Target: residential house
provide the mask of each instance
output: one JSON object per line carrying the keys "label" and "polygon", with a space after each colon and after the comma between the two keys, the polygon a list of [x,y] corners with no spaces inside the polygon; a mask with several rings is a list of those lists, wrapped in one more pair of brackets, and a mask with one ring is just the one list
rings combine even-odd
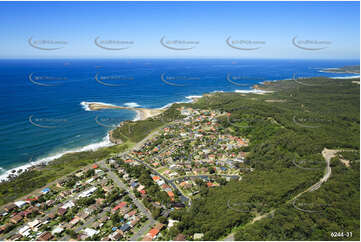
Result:
{"label": "residential house", "polygon": [[10,222],[14,224],[16,224],[20,222],[23,218],[23,215],[22,214],[18,214],[16,215],[11,218],[10,217]]}
{"label": "residential house", "polygon": [[86,234],[87,238],[92,237],[100,232],[97,230],[95,230],[90,228],[86,228],[82,231]]}
{"label": "residential house", "polygon": [[27,203],[24,201],[17,201],[13,203],[18,207],[19,208],[20,208],[24,207]]}
{"label": "residential house", "polygon": [[42,224],[40,220],[36,219],[28,223],[28,225],[32,230],[36,231]]}
{"label": "residential house", "polygon": [[79,218],[81,217],[75,216],[74,217],[69,223],[71,227],[73,227],[80,222],[81,219]]}
{"label": "residential house", "polygon": [[63,216],[67,211],[67,209],[62,207],[58,209],[57,213],[59,216]]}
{"label": "residential house", "polygon": [[131,229],[130,225],[126,223],[120,227],[119,230],[121,231],[122,235],[123,235],[128,231]]}
{"label": "residential house", "polygon": [[120,202],[118,205],[113,208],[113,211],[118,211],[116,210],[120,209],[124,208],[127,204],[127,202]]}
{"label": "residential house", "polygon": [[52,235],[50,232],[44,232],[38,237],[38,241],[47,241],[51,240],[53,236]]}
{"label": "residential house", "polygon": [[20,234],[16,234],[12,236],[8,239],[6,240],[11,241],[15,241],[20,240],[23,236]]}
{"label": "residential house", "polygon": [[46,194],[50,192],[50,188],[45,188],[40,192],[45,195]]}
{"label": "residential house", "polygon": [[31,230],[29,226],[25,226],[21,228],[20,228],[18,232],[20,233],[18,234],[22,234],[21,235],[26,237],[30,235]]}
{"label": "residential house", "polygon": [[55,227],[52,231],[51,234],[53,235],[62,233],[64,230],[64,228],[59,225],[60,226]]}
{"label": "residential house", "polygon": [[196,233],[193,235],[193,239],[195,240],[199,240],[203,238],[204,234],[202,233]]}

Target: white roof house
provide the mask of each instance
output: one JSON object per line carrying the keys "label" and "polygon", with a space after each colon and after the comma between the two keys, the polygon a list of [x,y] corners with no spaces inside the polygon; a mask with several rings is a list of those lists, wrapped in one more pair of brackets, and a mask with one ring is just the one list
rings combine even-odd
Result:
{"label": "white roof house", "polygon": [[30,227],[29,226],[25,226],[19,229],[19,234],[21,234],[23,236],[28,236],[30,233]]}
{"label": "white roof house", "polygon": [[160,179],[160,180],[157,181],[157,184],[160,186],[166,183],[164,181]]}
{"label": "white roof house", "polygon": [[95,172],[95,174],[104,173],[104,171],[100,169],[96,169]]}
{"label": "white roof house", "polygon": [[64,204],[61,208],[67,209],[72,207],[76,205],[71,201],[68,201],[68,202]]}
{"label": "white roof house", "polygon": [[82,197],[88,197],[96,191],[98,189],[95,187],[93,187],[89,189],[85,191],[84,191],[80,194],[79,195],[80,199]]}
{"label": "white roof house", "polygon": [[54,228],[51,233],[52,233],[52,235],[60,233],[64,231],[64,229],[60,226],[58,226]]}
{"label": "white roof house", "polygon": [[195,233],[193,237],[194,239],[195,240],[200,239],[205,235],[202,233]]}
{"label": "white roof house", "polygon": [[34,220],[28,223],[28,226],[32,228],[35,228],[39,226],[40,224],[41,226],[41,221],[37,219]]}
{"label": "white roof house", "polygon": [[83,230],[84,233],[89,237],[95,236],[93,235],[100,233],[98,232],[100,231],[89,228],[87,228]]}
{"label": "white roof house", "polygon": [[26,202],[24,201],[17,201],[13,203],[15,204],[15,205],[20,208],[26,205]]}
{"label": "white roof house", "polygon": [[169,219],[168,224],[168,228],[169,228],[173,227],[175,223],[180,222],[177,220]]}

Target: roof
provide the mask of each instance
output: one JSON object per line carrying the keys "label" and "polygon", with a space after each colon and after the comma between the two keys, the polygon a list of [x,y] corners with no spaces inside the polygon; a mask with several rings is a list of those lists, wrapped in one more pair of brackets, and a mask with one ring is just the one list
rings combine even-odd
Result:
{"label": "roof", "polygon": [[31,201],[29,202],[33,201],[37,201],[38,199],[38,197],[30,197],[24,200],[27,201]]}
{"label": "roof", "polygon": [[52,236],[50,232],[45,232],[39,236],[38,240],[45,241],[49,240],[53,237]]}
{"label": "roof", "polygon": [[120,230],[124,232],[129,230],[131,227],[127,224],[125,224],[119,228]]}
{"label": "roof", "polygon": [[20,208],[21,207],[25,205],[27,203],[24,201],[18,201],[14,202],[15,205]]}
{"label": "roof", "polygon": [[167,193],[169,197],[174,197],[174,193],[172,191],[168,191]]}
{"label": "roof", "polygon": [[132,182],[131,185],[133,187],[135,187],[139,184],[136,182]]}
{"label": "roof", "polygon": [[92,167],[93,169],[97,169],[98,167],[98,165],[97,164],[93,164]]}
{"label": "roof", "polygon": [[150,230],[147,235],[149,235],[153,238],[161,231],[158,229],[154,228]]}
{"label": "roof", "polygon": [[40,192],[45,193],[46,193],[50,192],[50,188],[45,188]]}
{"label": "roof", "polygon": [[194,236],[194,240],[199,239],[200,239],[205,235],[202,233],[195,233]]}
{"label": "roof", "polygon": [[133,216],[134,215],[138,212],[134,209],[135,210],[133,210],[127,214],[130,216]]}
{"label": "roof", "polygon": [[60,226],[58,226],[54,228],[51,233],[54,235],[55,234],[60,233],[65,230]]}
{"label": "roof", "polygon": [[126,206],[127,204],[127,202],[120,202],[118,205],[113,208],[113,210],[117,210],[122,208]]}
{"label": "roof", "polygon": [[161,178],[158,176],[154,176],[151,178],[155,181],[159,180]]}
{"label": "roof", "polygon": [[66,213],[67,209],[63,208],[59,208],[58,210],[58,214],[62,215]]}
{"label": "roof", "polygon": [[150,235],[148,235],[144,236],[145,237],[141,240],[144,241],[152,241],[152,237],[151,239]]}
{"label": "roof", "polygon": [[185,204],[184,204],[180,202],[177,202],[170,204],[174,207],[185,207]]}
{"label": "roof", "polygon": [[100,231],[96,230],[90,228],[86,228],[83,230],[85,234],[89,237],[95,236],[93,235],[100,233],[98,232]]}
{"label": "roof", "polygon": [[28,223],[28,224],[30,227],[34,227],[41,223],[41,221],[37,219],[35,219],[35,220]]}
{"label": "roof", "polygon": [[23,216],[20,214],[18,214],[16,215],[10,219],[12,221],[17,223],[18,222],[23,219]]}

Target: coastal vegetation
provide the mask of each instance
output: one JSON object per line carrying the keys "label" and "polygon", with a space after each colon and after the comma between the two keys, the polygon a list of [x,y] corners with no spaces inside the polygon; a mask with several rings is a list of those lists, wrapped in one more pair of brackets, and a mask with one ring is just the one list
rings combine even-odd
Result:
{"label": "coastal vegetation", "polygon": [[59,158],[52,161],[45,166],[40,165],[35,167],[9,179],[0,183],[0,206],[21,197],[52,182],[61,177],[75,171],[80,168],[92,164],[98,160],[105,159],[113,155],[131,148],[136,143],[142,140],[153,130],[179,117],[180,113],[173,107],[154,118],[149,118],[145,120],[140,120],[136,122],[129,121],[124,123],[122,127],[114,129],[113,137],[117,139],[122,139],[123,143],[109,147],[102,148],[95,151],[86,151],[66,154]]}
{"label": "coastal vegetation", "polygon": [[180,113],[176,108],[177,105],[174,105],[161,114],[157,116],[143,120],[135,121],[129,121],[123,122],[121,126],[113,130],[113,138],[122,140],[124,142],[130,141],[136,143],[144,139],[149,133],[162,126],[179,118],[180,117]]}
{"label": "coastal vegetation", "polygon": [[[223,115],[218,117],[221,133],[241,137],[246,137],[249,141],[248,146],[242,147],[242,151],[247,153],[244,164],[251,169],[242,171],[242,180],[232,180],[217,187],[202,186],[201,195],[193,199],[190,207],[177,209],[171,212],[170,217],[178,221],[163,237],[171,240],[181,233],[189,240],[193,240],[195,234],[203,234],[202,240],[219,240],[232,233],[237,240],[322,240],[359,239],[359,202],[359,158],[360,122],[359,117],[360,85],[354,79],[302,78],[303,79],[269,82],[257,87],[269,93],[263,94],[217,93],[207,94],[194,103],[176,104],[158,116],[135,122],[127,121],[113,131],[113,137],[122,140],[123,144],[105,148],[92,152],[83,152],[66,155],[52,162],[47,167],[40,167],[23,173],[15,178],[0,184],[0,203],[4,204],[45,185],[66,174],[105,158],[128,149],[164,125],[182,117],[177,107],[183,106],[204,110],[216,110]],[[167,195],[153,186],[147,170],[120,163],[130,174],[152,188],[149,193],[157,199],[168,204]],[[332,171],[330,179],[312,192],[305,192],[310,187],[315,184],[324,176],[327,163],[322,153],[325,148],[339,150],[330,163]],[[352,237],[333,236],[331,232],[352,232]],[[146,206],[151,209],[154,217],[159,216],[159,211],[145,202]]]}
{"label": "coastal vegetation", "polygon": [[129,144],[125,143],[125,144],[102,148],[95,151],[86,151],[66,154],[59,158],[52,161],[47,166],[42,166],[40,165],[24,172],[17,176],[9,179],[0,183],[0,205],[1,205],[14,200],[48,184],[63,176],[75,171],[82,167],[92,164],[96,161],[108,157],[112,154],[124,151],[129,148]]}
{"label": "coastal vegetation", "polygon": [[[317,215],[310,215],[296,209],[289,203],[291,199],[318,181],[322,175],[326,164],[321,154],[323,148],[359,150],[359,107],[359,85],[349,80],[336,80],[324,78],[303,79],[301,84],[291,80],[281,81],[262,86],[262,90],[277,91],[266,95],[226,93],[218,93],[207,95],[194,104],[186,104],[195,108],[214,109],[229,113],[229,117],[224,117],[224,127],[236,135],[245,136],[250,140],[247,162],[255,171],[245,175],[241,181],[235,181],[218,188],[212,188],[203,196],[193,201],[191,208],[173,212],[172,217],[181,221],[169,232],[173,234],[183,233],[191,240],[194,233],[204,233],[203,240],[216,240],[240,229],[235,238],[242,240],[288,240],[292,239],[305,240],[311,238],[315,240],[332,240],[341,238],[331,237],[331,232],[344,231],[354,232],[352,239],[359,240],[359,160],[358,155],[348,153],[345,157],[354,159],[349,168],[334,158],[331,162],[333,171],[330,179],[312,194],[317,194],[313,203],[333,204]],[[252,220],[270,211],[268,218],[247,226]],[[268,100],[284,100],[281,102],[272,102]],[[302,204],[313,204],[309,200]],[[300,225],[305,217],[306,224]]]}

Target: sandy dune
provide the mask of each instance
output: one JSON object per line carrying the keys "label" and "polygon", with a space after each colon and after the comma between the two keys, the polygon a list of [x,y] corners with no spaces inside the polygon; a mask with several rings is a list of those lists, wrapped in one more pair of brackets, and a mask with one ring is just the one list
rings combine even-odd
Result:
{"label": "sandy dune", "polygon": [[143,108],[127,107],[119,106],[108,104],[98,103],[94,102],[92,103],[88,103],[88,106],[89,110],[94,111],[105,109],[126,109],[136,111],[138,115],[137,118],[137,120],[144,120],[150,117],[156,116],[157,115],[165,111],[165,109],[153,109]]}

